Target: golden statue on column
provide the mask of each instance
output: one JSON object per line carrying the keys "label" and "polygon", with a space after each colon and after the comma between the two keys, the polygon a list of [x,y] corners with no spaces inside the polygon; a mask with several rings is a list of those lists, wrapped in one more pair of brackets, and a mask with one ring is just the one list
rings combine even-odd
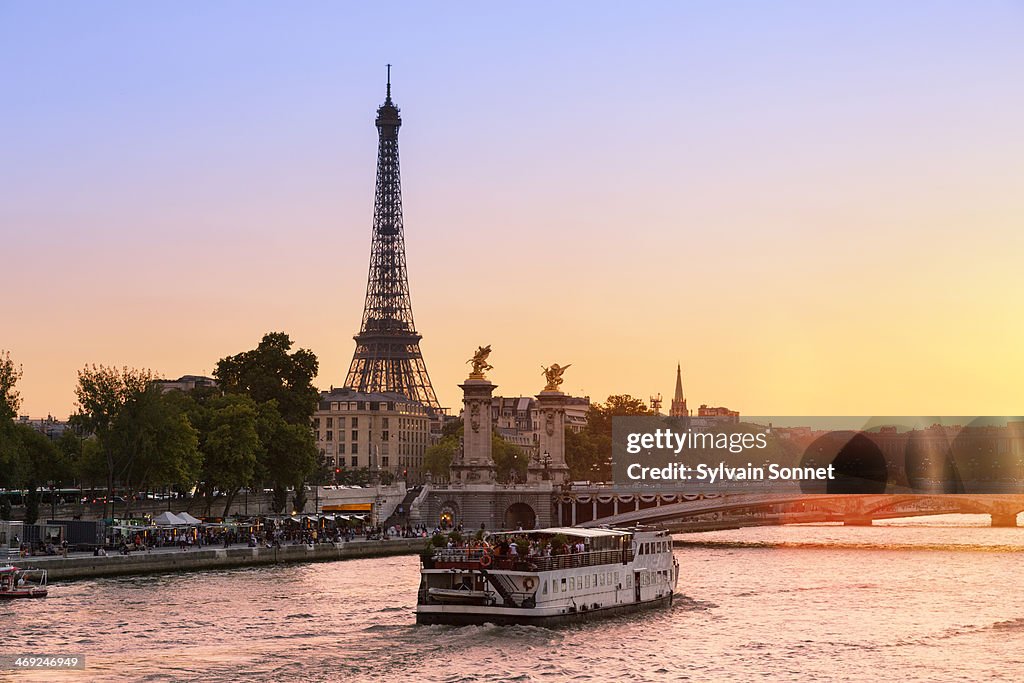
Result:
{"label": "golden statue on column", "polygon": [[542,366],[544,376],[547,382],[544,391],[556,392],[560,391],[559,387],[563,382],[562,376],[565,370],[569,368],[572,364],[561,366],[557,363],[547,367]]}
{"label": "golden statue on column", "polygon": [[476,379],[480,380],[485,379],[484,372],[493,369],[492,365],[488,364],[487,359],[491,352],[491,345],[479,346],[472,358],[466,362],[472,365],[472,370],[469,376],[470,379]]}

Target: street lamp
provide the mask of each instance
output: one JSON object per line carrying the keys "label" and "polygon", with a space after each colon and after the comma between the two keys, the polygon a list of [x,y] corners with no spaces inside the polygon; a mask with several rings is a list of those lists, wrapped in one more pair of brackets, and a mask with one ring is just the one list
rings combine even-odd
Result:
{"label": "street lamp", "polygon": [[550,454],[546,449],[541,457],[538,453],[537,460],[543,467],[542,479],[546,481],[550,480],[549,468],[551,463]]}
{"label": "street lamp", "polygon": [[48,483],[50,492],[51,504],[51,514],[50,519],[51,521],[55,519],[55,483],[52,479]]}

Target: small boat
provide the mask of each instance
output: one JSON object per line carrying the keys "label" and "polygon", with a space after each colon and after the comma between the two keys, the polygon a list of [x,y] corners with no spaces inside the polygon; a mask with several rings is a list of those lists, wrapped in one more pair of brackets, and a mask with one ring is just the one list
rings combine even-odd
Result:
{"label": "small boat", "polygon": [[46,570],[34,569],[23,569],[9,565],[0,567],[0,600],[24,598],[43,598],[48,594]]}
{"label": "small boat", "polygon": [[487,605],[492,604],[493,600],[492,594],[486,591],[480,590],[435,588],[428,588],[428,595],[431,602],[446,604],[468,604]]}

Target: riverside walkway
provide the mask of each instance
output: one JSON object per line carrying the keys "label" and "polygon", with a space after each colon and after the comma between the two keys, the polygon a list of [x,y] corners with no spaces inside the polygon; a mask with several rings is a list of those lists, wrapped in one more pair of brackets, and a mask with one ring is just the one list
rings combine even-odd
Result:
{"label": "riverside walkway", "polygon": [[6,561],[21,567],[31,567],[47,570],[49,581],[179,571],[196,571],[286,563],[319,562],[417,553],[424,547],[425,538],[393,538],[386,540],[354,540],[350,542],[283,545],[279,547],[250,547],[240,544],[225,548],[221,546],[192,547],[184,551],[177,547],[168,547],[137,551],[124,555],[113,552],[105,556],[95,556],[91,552],[71,553],[67,556],[38,556],[20,557],[13,555]]}

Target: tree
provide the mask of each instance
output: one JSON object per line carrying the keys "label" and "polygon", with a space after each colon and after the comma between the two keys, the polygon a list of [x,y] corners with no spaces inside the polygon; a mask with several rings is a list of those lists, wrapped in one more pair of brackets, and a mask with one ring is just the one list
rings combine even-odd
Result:
{"label": "tree", "polygon": [[310,424],[320,393],[311,383],[318,370],[318,360],[313,352],[301,348],[289,354],[293,343],[287,334],[279,331],[265,334],[256,349],[224,358],[219,361],[214,373],[224,392],[248,395],[258,406],[258,430],[261,446],[256,473],[260,480],[272,482],[275,489],[275,506],[281,501],[279,509],[284,509],[286,502],[285,489],[293,486],[297,491],[317,469],[318,455]]}
{"label": "tree", "polygon": [[593,433],[586,429],[578,433],[566,426],[565,431],[565,458],[570,470],[570,477],[574,480],[590,480],[600,473],[602,480],[606,480],[605,476],[605,458],[610,457],[611,449],[611,439],[607,436]]}
{"label": "tree", "polygon": [[317,465],[318,454],[308,423],[302,425],[288,424],[278,411],[276,401],[271,401],[258,406],[258,417],[257,428],[262,446],[259,453],[258,464],[259,478],[266,482],[272,482],[275,489],[285,490],[290,487],[298,488],[303,485],[307,477],[314,472]]}
{"label": "tree", "polygon": [[644,402],[627,394],[623,395],[611,395],[604,404],[595,403],[591,405],[587,417],[587,430],[594,434],[604,434],[611,437],[612,433],[612,418],[618,416],[653,415]]}
{"label": "tree", "polygon": [[118,413],[108,434],[108,448],[116,465],[115,475],[127,491],[125,513],[130,512],[134,492],[167,485],[190,484],[195,481],[202,461],[198,451],[198,434],[177,402],[168,399],[157,385],[151,384],[142,391],[132,395]]}
{"label": "tree", "polygon": [[459,437],[453,434],[445,437],[435,444],[428,447],[424,454],[423,467],[435,477],[445,478],[449,476],[451,463],[459,447]]}
{"label": "tree", "polygon": [[203,458],[202,479],[205,486],[209,487],[207,508],[210,502],[209,496],[214,486],[227,496],[223,516],[227,517],[231,506],[240,488],[251,485],[255,475],[261,444],[257,428],[257,406],[251,398],[241,395],[230,395],[212,399],[202,439],[202,452]]}
{"label": "tree", "polygon": [[0,421],[14,419],[17,415],[21,405],[20,395],[15,386],[22,376],[23,372],[21,366],[15,366],[10,357],[9,351],[0,351]]}
{"label": "tree", "polygon": [[19,487],[27,488],[25,519],[26,524],[34,524],[38,519],[40,496],[38,489],[39,485],[52,480],[57,467],[58,455],[57,449],[51,440],[43,434],[28,425],[17,425],[15,432],[21,444],[20,453],[22,461],[18,469],[21,480],[14,483]]}
{"label": "tree", "polygon": [[0,488],[21,488],[24,484],[27,474],[27,462],[24,452],[24,445],[19,433],[19,429],[12,420],[0,420]]}
{"label": "tree", "polygon": [[647,415],[653,414],[642,400],[624,394],[609,396],[604,404],[592,404],[588,413],[588,421],[586,429],[577,434],[566,428],[566,461],[573,479],[588,480],[611,480],[612,430],[613,418],[620,416]]}
{"label": "tree", "polygon": [[96,436],[104,460],[107,491],[107,516],[113,516],[113,496],[116,477],[123,465],[118,459],[119,452],[115,447],[112,437],[112,429],[120,413],[131,399],[146,390],[153,380],[153,374],[148,370],[139,370],[126,367],[119,368],[91,365],[78,372],[78,383],[75,390],[78,411],[71,419],[73,426]]}
{"label": "tree", "polygon": [[516,482],[525,482],[529,463],[529,455],[517,446],[507,441],[498,434],[492,432],[492,458],[495,464],[498,481],[515,483]]}
{"label": "tree", "polygon": [[224,391],[231,393],[244,393],[260,404],[276,400],[278,410],[288,424],[298,424],[308,427],[319,396],[318,390],[311,384],[318,371],[318,359],[312,352],[301,348],[289,354],[293,343],[285,332],[273,332],[265,335],[256,349],[224,358],[219,361],[214,373]]}

